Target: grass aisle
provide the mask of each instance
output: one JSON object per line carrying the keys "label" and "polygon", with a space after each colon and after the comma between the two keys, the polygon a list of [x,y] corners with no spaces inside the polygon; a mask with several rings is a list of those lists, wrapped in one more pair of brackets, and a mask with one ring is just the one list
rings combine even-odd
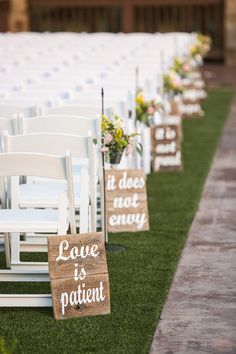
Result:
{"label": "grass aisle", "polygon": [[[117,254],[109,253],[108,258],[110,279],[112,314],[90,318],[65,320],[57,322],[53,320],[51,309],[0,309],[0,336],[10,340],[14,337],[18,339],[17,353],[56,354],[66,353],[85,354],[93,353],[104,354],[143,354],[148,353],[156,325],[175,271],[180,254],[186,240],[187,234],[197,208],[203,187],[229,108],[233,93],[229,91],[212,91],[203,107],[207,115],[201,120],[184,120],[184,141],[183,145],[184,163],[184,173],[165,173],[148,176],[148,188],[151,231],[143,233],[111,235],[110,242],[125,245],[126,252]],[[48,292],[48,284],[17,284],[0,283],[0,292],[29,291],[35,291]]]}

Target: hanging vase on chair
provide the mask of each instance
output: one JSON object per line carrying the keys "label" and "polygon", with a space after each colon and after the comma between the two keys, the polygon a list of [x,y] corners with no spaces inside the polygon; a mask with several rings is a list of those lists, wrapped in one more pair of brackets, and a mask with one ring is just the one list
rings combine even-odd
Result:
{"label": "hanging vase on chair", "polygon": [[105,154],[105,161],[110,164],[113,165],[118,165],[121,161],[123,155],[124,149],[122,150],[110,151]]}

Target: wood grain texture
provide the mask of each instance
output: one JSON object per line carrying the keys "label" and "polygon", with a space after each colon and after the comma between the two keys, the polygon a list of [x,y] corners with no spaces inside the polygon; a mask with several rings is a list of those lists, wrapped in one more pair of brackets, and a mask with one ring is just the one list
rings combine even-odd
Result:
{"label": "wood grain texture", "polygon": [[[53,310],[55,319],[65,319],[73,317],[80,317],[100,315],[109,314],[111,310],[110,307],[110,297],[109,284],[108,273],[104,274],[100,274],[88,276],[86,278],[84,281],[75,281],[74,279],[70,278],[55,279],[51,281],[51,288],[53,296]],[[78,302],[79,299],[78,294],[78,287],[79,285],[81,290],[88,294],[89,289],[95,289],[96,291],[95,298],[100,298],[100,284],[102,281],[102,294],[105,300],[101,301],[92,301],[92,290],[89,297],[90,302],[83,303],[82,301]],[[63,302],[60,300],[63,299],[65,305],[67,299],[64,294],[66,292],[68,295],[68,305],[64,307],[64,315],[62,312]],[[74,304],[70,304],[70,296],[73,303]],[[83,296],[80,298],[83,299]]]}
{"label": "wood grain texture", "polygon": [[51,282],[52,298],[55,319],[62,319],[72,317],[79,317],[110,313],[110,303],[109,280],[107,266],[106,253],[102,233],[97,233],[72,235],[54,236],[48,238],[48,254],[49,274]]}
{"label": "wood grain texture", "polygon": [[[180,124],[170,124],[164,124],[160,125],[151,127],[151,143],[152,147],[151,151],[152,155],[152,169],[154,172],[165,171],[172,171],[176,170],[179,171],[183,169],[182,156],[181,150],[182,134],[182,129]],[[171,130],[175,134],[167,134]]]}
{"label": "wood grain texture", "polygon": [[[62,236],[48,237],[48,253],[49,273],[50,279],[62,278],[71,277],[73,274],[75,266],[75,263],[79,263],[80,267],[85,267],[87,275],[89,275],[106,272],[107,267],[106,254],[103,240],[102,233],[93,233],[89,234],[69,235]],[[68,250],[63,250],[63,256],[68,257],[72,248],[77,247],[80,249],[81,246],[87,247],[86,246],[90,247],[95,244],[99,245],[98,246],[98,250],[99,254],[96,258],[90,256],[85,258],[77,258],[74,260],[70,259],[66,261],[61,260],[55,261],[59,253],[59,247],[60,243],[65,240],[67,240],[69,244]]]}
{"label": "wood grain texture", "polygon": [[[107,170],[105,174],[106,190],[106,200],[107,218],[108,232],[132,232],[149,230],[149,220],[146,187],[146,177],[143,170]],[[113,184],[109,184],[109,180],[113,180]],[[110,189],[111,185],[115,188]],[[127,185],[127,189],[123,187]]]}

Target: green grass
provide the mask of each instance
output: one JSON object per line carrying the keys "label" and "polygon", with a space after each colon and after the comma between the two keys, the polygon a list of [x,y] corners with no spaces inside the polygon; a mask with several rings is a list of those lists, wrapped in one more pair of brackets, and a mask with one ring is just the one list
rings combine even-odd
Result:
{"label": "green grass", "polygon": [[[127,233],[110,235],[110,242],[125,245],[126,251],[122,253],[108,253],[108,260],[110,279],[112,313],[110,315],[79,319],[72,319],[61,321],[55,321],[52,316],[52,309],[0,309],[0,337],[4,337],[8,342],[14,338],[18,339],[17,353],[35,353],[40,354],[67,353],[86,354],[90,353],[109,354],[143,354],[149,351],[153,335],[173,277],[181,251],[184,246],[189,228],[196,212],[203,187],[229,108],[233,93],[226,91],[211,91],[208,99],[203,106],[207,115],[201,120],[184,120],[184,140],[183,145],[184,171],[155,174],[148,177],[148,190],[151,231],[142,233]],[[46,292],[50,289],[48,284],[16,284],[0,283],[0,293],[13,292]]]}

